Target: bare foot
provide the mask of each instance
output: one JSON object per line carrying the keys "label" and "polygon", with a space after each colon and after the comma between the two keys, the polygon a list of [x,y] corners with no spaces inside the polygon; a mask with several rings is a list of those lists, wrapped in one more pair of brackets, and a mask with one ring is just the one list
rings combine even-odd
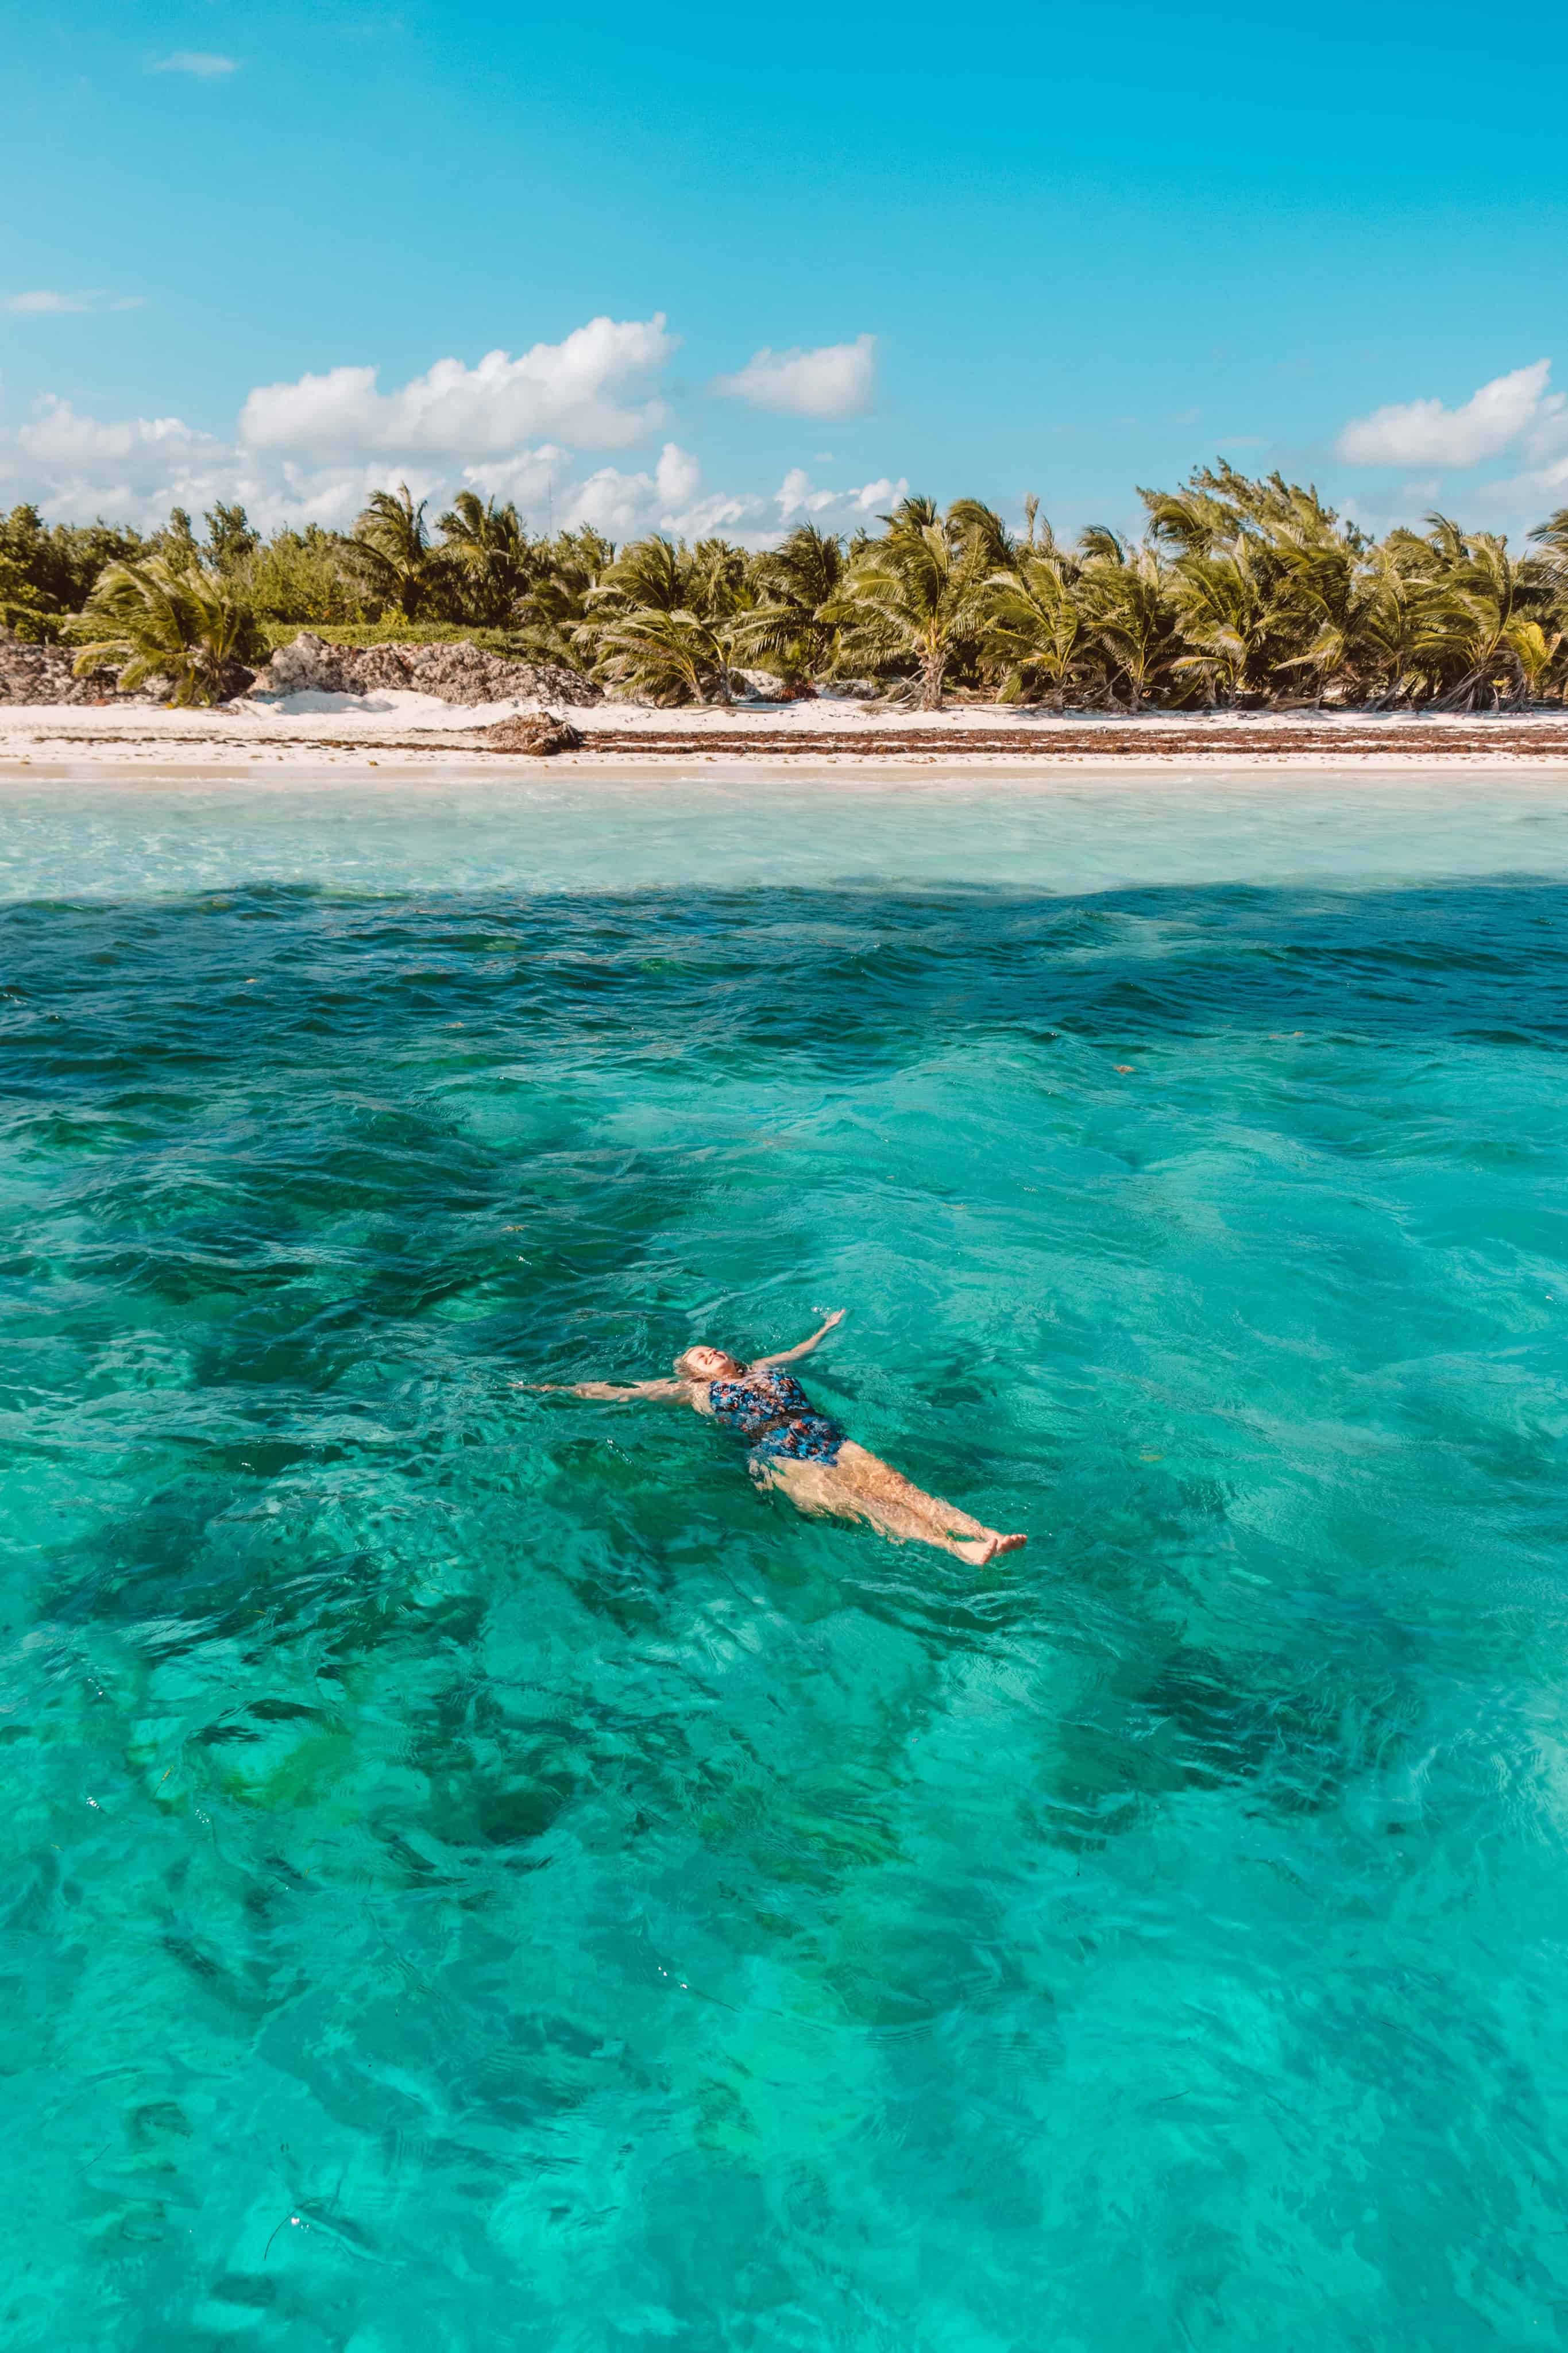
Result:
{"label": "bare foot", "polygon": [[952,1549],[956,1556],[974,1565],[985,1565],[999,1554],[1021,1548],[1028,1541],[1024,1534],[1001,1534],[991,1532],[982,1538],[954,1544]]}

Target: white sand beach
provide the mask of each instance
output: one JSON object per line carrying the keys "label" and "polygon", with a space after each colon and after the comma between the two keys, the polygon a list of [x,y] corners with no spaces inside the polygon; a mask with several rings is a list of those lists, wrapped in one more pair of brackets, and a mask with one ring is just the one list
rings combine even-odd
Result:
{"label": "white sand beach", "polygon": [[[1157,713],[1136,717],[963,703],[938,712],[825,697],[795,702],[668,709],[610,702],[567,714],[584,740],[582,749],[555,754],[554,765],[664,766],[742,759],[839,765],[869,759],[913,765],[1102,765],[1144,768],[1172,762],[1280,767],[1333,763],[1373,767],[1568,765],[1568,712],[1373,715],[1331,712]],[[137,704],[0,706],[0,770],[45,764],[225,767],[448,767],[456,763],[538,768],[540,760],[487,744],[484,730],[536,706],[512,702],[463,707],[429,695],[389,691],[357,696],[307,692],[189,711]]]}

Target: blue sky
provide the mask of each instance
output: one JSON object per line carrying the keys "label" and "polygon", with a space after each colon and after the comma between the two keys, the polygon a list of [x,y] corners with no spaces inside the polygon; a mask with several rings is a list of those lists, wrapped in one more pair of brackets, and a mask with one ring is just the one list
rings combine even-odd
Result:
{"label": "blue sky", "polygon": [[1482,26],[1454,0],[1328,1],[1296,19],[1238,6],[994,5],[985,11],[805,2],[787,14],[445,4],[237,7],[227,0],[58,0],[10,19],[0,204],[0,500],[36,495],[51,512],[153,514],[240,494],[258,514],[348,520],[371,481],[406,478],[438,497],[466,479],[515,495],[541,521],[587,512],[616,528],[722,526],[758,538],[808,511],[844,523],[897,485],[985,496],[1014,514],[1032,489],[1060,524],[1133,519],[1137,482],[1171,482],[1213,454],[1312,477],[1373,522],[1433,505],[1514,532],[1568,501],[1568,425],[1541,364],[1559,358],[1565,293],[1562,142],[1568,16]]}

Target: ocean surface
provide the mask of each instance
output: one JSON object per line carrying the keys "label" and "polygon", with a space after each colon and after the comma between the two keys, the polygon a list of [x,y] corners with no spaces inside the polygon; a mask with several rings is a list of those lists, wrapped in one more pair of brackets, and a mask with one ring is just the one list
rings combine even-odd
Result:
{"label": "ocean surface", "polygon": [[[1568,2339],[1568,783],[1533,776],[734,781],[107,779],[0,784],[0,2346],[112,2353],[1458,2353]],[[836,1305],[850,1312],[804,1375],[814,1399],[916,1479],[1031,1541],[983,1570],[761,1497],[724,1434],[677,1409],[528,1394],[516,1383],[655,1375],[698,1336],[751,1354],[791,1343]]]}

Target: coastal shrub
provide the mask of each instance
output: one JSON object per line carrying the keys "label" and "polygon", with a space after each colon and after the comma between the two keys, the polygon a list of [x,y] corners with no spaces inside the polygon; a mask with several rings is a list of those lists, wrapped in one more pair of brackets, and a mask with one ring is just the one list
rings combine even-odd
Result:
{"label": "coastal shrub", "polygon": [[79,676],[107,670],[117,670],[121,690],[132,690],[156,677],[168,681],[173,703],[186,706],[226,699],[244,680],[243,663],[259,652],[252,614],[220,575],[202,565],[159,555],[111,565],[100,575],[85,610],[73,626],[73,635],[85,641],[74,665]]}
{"label": "coastal shrub", "polygon": [[289,622],[321,630],[333,625],[360,623],[364,619],[366,601],[361,583],[351,566],[346,539],[312,523],[302,530],[282,529],[226,569],[260,622]]}
{"label": "coastal shrub", "polygon": [[37,507],[24,502],[0,517],[0,625],[34,642],[59,639],[71,617],[80,611],[100,575],[110,564],[135,557],[144,546],[140,533],[98,522],[89,525],[46,524]]}

